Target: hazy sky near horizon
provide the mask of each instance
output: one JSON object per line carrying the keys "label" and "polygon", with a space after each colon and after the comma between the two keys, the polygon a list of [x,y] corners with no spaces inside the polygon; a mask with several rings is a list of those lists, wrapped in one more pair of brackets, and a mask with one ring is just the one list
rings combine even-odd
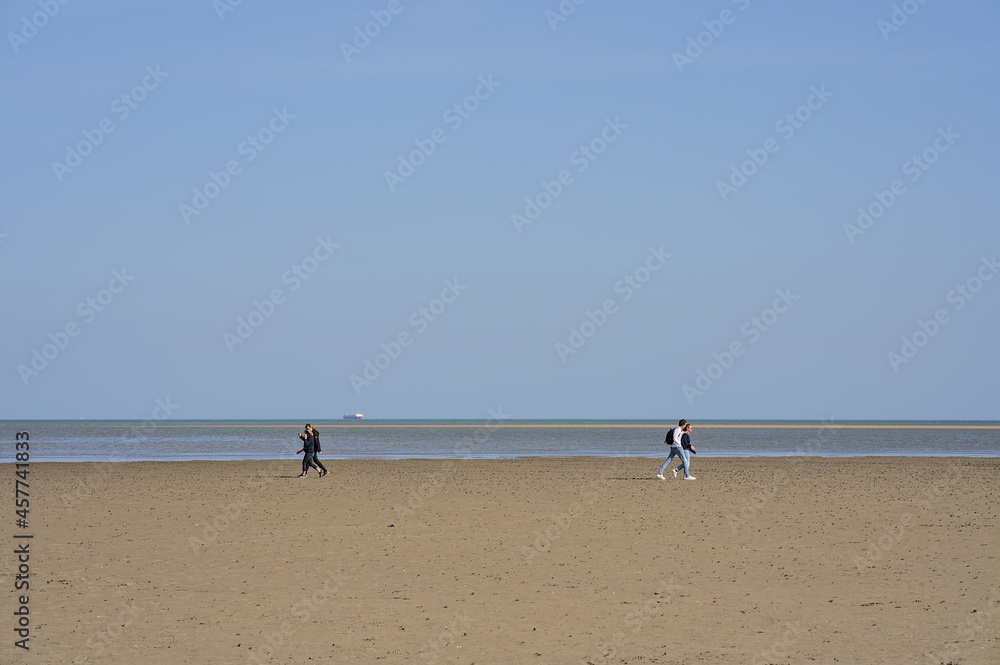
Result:
{"label": "hazy sky near horizon", "polygon": [[700,3],[389,0],[271,3],[200,0],[87,3],[19,0],[2,5],[2,149],[0,418],[329,418],[357,410],[372,418],[486,418],[490,408],[516,418],[998,419],[1000,415],[998,76],[1000,6],[987,0],[813,3],[714,0]]}

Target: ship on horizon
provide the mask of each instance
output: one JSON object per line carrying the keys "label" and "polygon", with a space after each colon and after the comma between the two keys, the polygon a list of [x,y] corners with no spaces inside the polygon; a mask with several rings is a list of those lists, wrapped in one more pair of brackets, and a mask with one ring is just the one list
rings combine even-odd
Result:
{"label": "ship on horizon", "polygon": [[343,419],[347,420],[358,419],[363,419],[365,416],[361,413],[343,413]]}

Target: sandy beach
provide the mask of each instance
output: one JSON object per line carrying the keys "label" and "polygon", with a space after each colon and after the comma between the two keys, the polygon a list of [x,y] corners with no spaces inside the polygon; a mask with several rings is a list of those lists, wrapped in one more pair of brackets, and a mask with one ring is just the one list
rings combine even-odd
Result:
{"label": "sandy beach", "polygon": [[[697,481],[653,478],[662,459],[573,459],[326,461],[330,476],[298,479],[299,462],[32,463],[29,529],[31,590],[5,593],[3,663],[409,663],[841,663],[959,663],[966,665],[1000,663],[1000,523],[997,516],[1000,460],[915,458],[695,458],[692,469]],[[30,595],[30,653],[13,646],[20,594]],[[18,568],[12,514],[0,569],[12,581]],[[13,493],[14,465],[2,465]]]}

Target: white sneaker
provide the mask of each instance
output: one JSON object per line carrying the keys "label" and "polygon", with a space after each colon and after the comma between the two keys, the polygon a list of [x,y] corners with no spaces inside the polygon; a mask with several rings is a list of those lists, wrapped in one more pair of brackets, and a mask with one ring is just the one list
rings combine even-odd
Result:
{"label": "white sneaker", "polygon": [[660,480],[665,480],[665,477],[661,474],[659,473],[655,476]]}
{"label": "white sneaker", "polygon": [[684,479],[687,480],[695,480],[697,479],[693,476],[685,476]]}
{"label": "white sneaker", "polygon": [[678,473],[677,469],[673,469],[673,474],[674,478],[676,478]]}

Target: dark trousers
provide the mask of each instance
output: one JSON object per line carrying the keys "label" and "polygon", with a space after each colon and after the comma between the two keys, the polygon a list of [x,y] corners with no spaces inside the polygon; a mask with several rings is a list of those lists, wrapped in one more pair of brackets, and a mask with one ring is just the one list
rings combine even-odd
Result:
{"label": "dark trousers", "polygon": [[302,466],[302,473],[306,474],[309,467],[316,469],[319,471],[319,467],[315,465],[315,455],[314,451],[306,450],[304,454]]}

